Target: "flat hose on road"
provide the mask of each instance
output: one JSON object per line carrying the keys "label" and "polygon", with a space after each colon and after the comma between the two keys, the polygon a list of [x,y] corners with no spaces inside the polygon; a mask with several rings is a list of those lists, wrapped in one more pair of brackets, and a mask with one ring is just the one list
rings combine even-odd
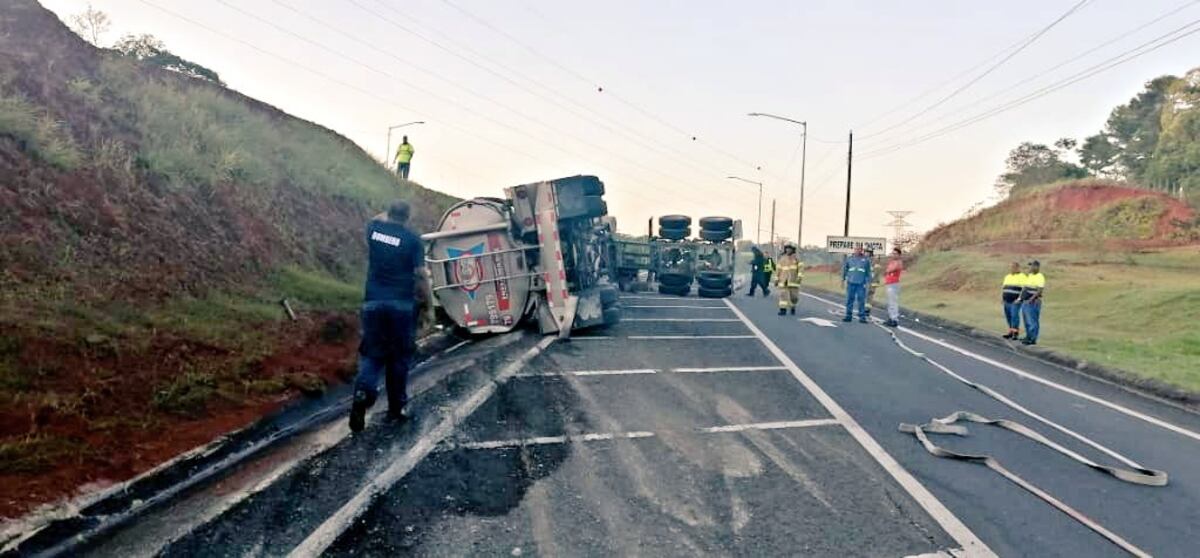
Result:
{"label": "flat hose on road", "polygon": [[1146,556],[1150,555],[1058,499],[1003,467],[998,460],[990,456],[955,452],[936,445],[929,440],[927,433],[967,436],[967,428],[954,423],[965,421],[996,426],[1024,436],[1050,448],[1092,469],[1126,482],[1148,486],[1166,486],[1169,477],[1165,472],[1146,468],[1110,449],[1029,410],[987,386],[969,380],[950,369],[908,346],[890,329],[876,323],[874,324],[887,332],[897,346],[963,383],[1014,409],[1073,437],[1128,465],[1129,469],[1101,465],[1051,440],[1034,430],[1014,421],[988,418],[971,412],[960,411],[922,425],[899,424],[900,431],[913,434],[928,452],[935,456],[983,464],[1012,482],[1040,498],[1134,556]]}

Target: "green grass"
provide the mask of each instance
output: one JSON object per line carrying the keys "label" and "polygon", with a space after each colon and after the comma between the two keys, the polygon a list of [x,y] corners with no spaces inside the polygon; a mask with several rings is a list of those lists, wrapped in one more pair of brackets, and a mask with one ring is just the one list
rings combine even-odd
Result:
{"label": "green grass", "polygon": [[[1193,246],[1144,253],[1090,254],[1065,252],[1039,255],[1048,281],[1039,344],[1084,359],[1151,378],[1200,393],[1200,264],[1200,247]],[[1010,261],[1030,259],[966,249],[922,254],[903,277],[902,305],[1001,334],[1005,329],[998,287]],[[811,274],[808,280],[812,285],[837,290],[837,277],[826,274]]]}
{"label": "green grass", "polygon": [[71,170],[79,166],[84,160],[84,156],[71,137],[63,128],[64,124],[60,123],[21,96],[0,92],[0,135],[6,135],[14,138],[25,151],[61,169]]}

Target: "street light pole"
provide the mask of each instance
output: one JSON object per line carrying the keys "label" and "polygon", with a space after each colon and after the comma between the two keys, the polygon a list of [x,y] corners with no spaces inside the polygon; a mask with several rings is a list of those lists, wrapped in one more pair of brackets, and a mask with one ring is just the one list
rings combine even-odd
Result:
{"label": "street light pole", "polygon": [[414,121],[392,126],[389,127],[387,133],[387,146],[385,149],[384,157],[388,167],[391,168],[391,157],[392,155],[390,149],[392,132],[396,129],[412,125],[417,125],[424,124],[424,121]]}
{"label": "street light pole", "polygon": [[736,180],[757,185],[759,190],[758,197],[758,208],[756,226],[756,235],[755,244],[760,244],[762,208],[763,188],[763,183],[760,181],[755,181],[735,176],[727,176],[726,179]]}
{"label": "street light pole", "polygon": [[788,122],[802,126],[802,163],[800,193],[799,218],[798,230],[796,246],[799,250],[803,245],[803,225],[804,209],[805,189],[806,167],[807,122],[767,113],[751,112],[747,116],[758,117],[764,117]]}

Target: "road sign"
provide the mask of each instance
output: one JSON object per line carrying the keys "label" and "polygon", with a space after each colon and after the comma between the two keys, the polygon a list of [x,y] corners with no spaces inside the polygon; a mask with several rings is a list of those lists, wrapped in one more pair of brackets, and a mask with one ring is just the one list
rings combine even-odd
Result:
{"label": "road sign", "polygon": [[886,239],[879,237],[856,237],[834,236],[827,236],[827,251],[831,253],[849,254],[853,252],[855,248],[861,247],[865,250],[873,250],[876,254],[880,254],[884,253],[886,246]]}

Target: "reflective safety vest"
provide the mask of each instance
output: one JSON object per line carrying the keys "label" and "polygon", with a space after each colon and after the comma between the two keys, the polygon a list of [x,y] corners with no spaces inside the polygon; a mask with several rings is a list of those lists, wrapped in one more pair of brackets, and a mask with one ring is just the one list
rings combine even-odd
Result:
{"label": "reflective safety vest", "polygon": [[411,144],[407,143],[402,143],[398,148],[396,154],[396,162],[401,163],[410,163],[412,159],[415,150]]}
{"label": "reflective safety vest", "polygon": [[1028,276],[1024,273],[1009,273],[1004,277],[1002,285],[1002,299],[1006,302],[1013,302],[1020,298]]}
{"label": "reflective safety vest", "polygon": [[775,262],[770,258],[766,258],[766,259],[762,267],[762,271],[769,274],[775,272]]}
{"label": "reflective safety vest", "polygon": [[1022,299],[1027,301],[1030,300],[1040,299],[1045,286],[1046,280],[1044,274],[1039,272],[1032,274],[1027,274],[1025,283],[1023,286]]}

